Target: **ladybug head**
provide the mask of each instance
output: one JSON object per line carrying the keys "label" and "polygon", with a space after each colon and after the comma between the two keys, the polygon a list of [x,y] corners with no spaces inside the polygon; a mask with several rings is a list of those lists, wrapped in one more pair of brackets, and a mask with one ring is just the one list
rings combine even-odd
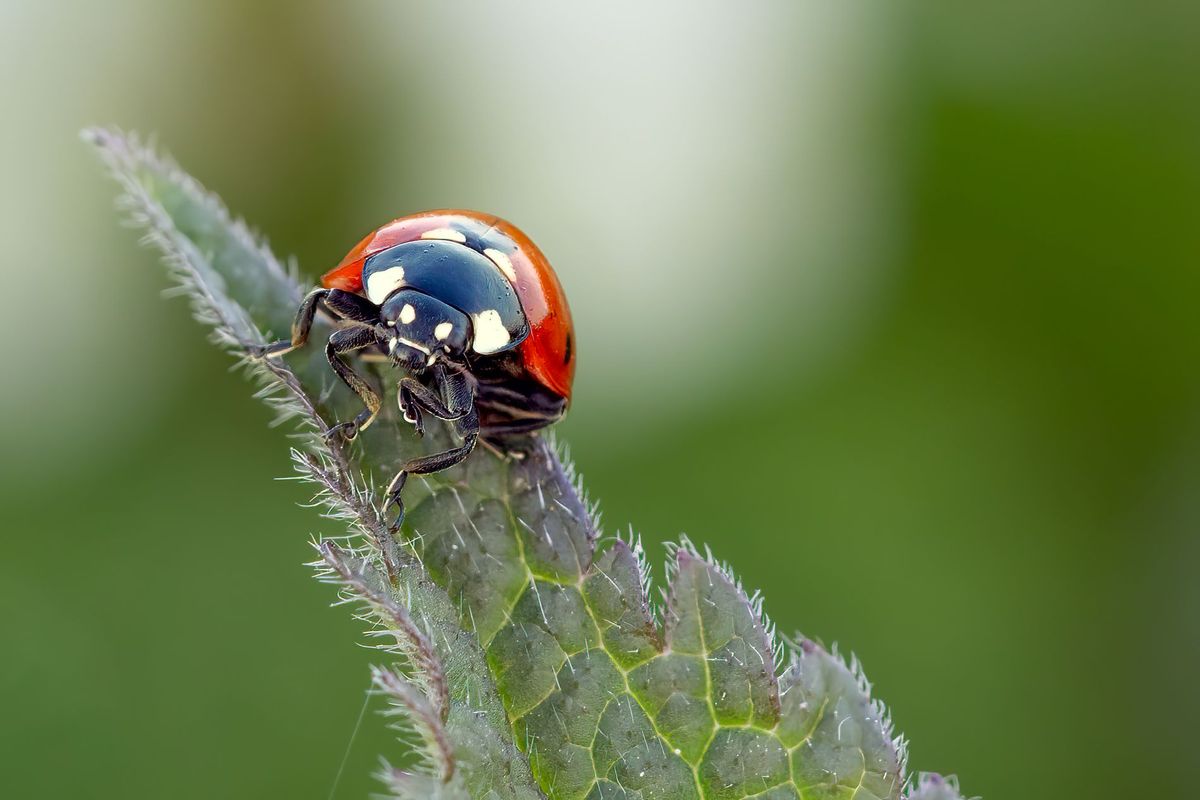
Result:
{"label": "ladybug head", "polygon": [[455,361],[461,360],[470,340],[471,325],[468,317],[460,311],[427,294],[410,289],[393,292],[381,306],[380,318],[389,331],[389,355],[399,365],[411,371],[420,371],[440,359]]}

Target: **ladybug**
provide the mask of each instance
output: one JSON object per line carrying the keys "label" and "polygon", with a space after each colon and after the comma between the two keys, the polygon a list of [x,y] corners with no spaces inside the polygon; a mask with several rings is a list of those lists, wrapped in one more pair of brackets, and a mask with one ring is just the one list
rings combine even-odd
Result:
{"label": "ladybug", "polygon": [[524,233],[499,217],[467,210],[437,210],[401,217],[369,233],[302,301],[289,338],[264,347],[259,355],[276,358],[306,344],[317,310],[326,311],[339,325],[326,344],[326,356],[333,370],[362,400],[366,408],[350,421],[333,426],[325,435],[351,441],[372,423],[381,409],[381,396],[343,357],[354,352],[380,356],[405,373],[398,381],[398,400],[404,419],[422,434],[424,413],[451,423],[462,445],[440,453],[413,458],[405,464],[387,488],[388,504],[399,510],[391,529],[398,529],[405,513],[400,495],[409,474],[429,474],[452,467],[468,457],[479,440],[500,445],[507,437],[537,431],[561,419],[569,405],[575,362],[574,332],[565,295],[547,259]]}

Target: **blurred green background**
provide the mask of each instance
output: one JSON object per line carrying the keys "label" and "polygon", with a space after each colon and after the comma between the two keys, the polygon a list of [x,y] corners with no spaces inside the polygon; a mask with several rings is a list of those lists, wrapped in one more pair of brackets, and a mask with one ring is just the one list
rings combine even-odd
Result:
{"label": "blurred green background", "polygon": [[[517,221],[552,258],[573,302],[581,351],[576,403],[562,430],[612,533],[633,524],[660,563],[660,542],[685,532],[731,561],[779,625],[855,650],[912,746],[912,767],[960,774],[966,790],[993,799],[1193,796],[1200,661],[1200,25],[1195,4],[1119,4],[616,3],[593,9],[550,3],[17,2],[0,2],[0,247],[7,286],[0,495],[6,524],[0,570],[0,793],[12,797],[327,797],[363,702],[368,659],[355,625],[304,567],[309,536],[337,531],[297,505],[283,438],[177,301],[163,302],[164,272],[114,219],[111,186],[76,135],[81,125],[106,122],[155,133],[182,162],[313,275],[333,264],[369,229],[401,213],[439,206],[481,207]],[[379,718],[369,714],[351,750],[336,797],[366,797],[378,754],[398,754]]]}

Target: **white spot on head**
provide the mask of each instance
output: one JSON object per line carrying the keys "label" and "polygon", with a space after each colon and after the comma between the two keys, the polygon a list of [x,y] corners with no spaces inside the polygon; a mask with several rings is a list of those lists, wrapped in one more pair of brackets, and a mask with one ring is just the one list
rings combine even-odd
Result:
{"label": "white spot on head", "polygon": [[416,316],[414,307],[410,304],[405,304],[401,310],[399,317],[400,322],[406,325],[412,323]]}
{"label": "white spot on head", "polygon": [[434,330],[434,336],[439,341],[446,340],[453,330],[453,323],[446,321],[448,322],[443,322],[436,326]]}
{"label": "white spot on head", "polygon": [[366,293],[369,300],[376,305],[381,305],[388,295],[403,284],[404,270],[402,266],[398,265],[369,274],[366,283]]}
{"label": "white spot on head", "polygon": [[462,243],[466,243],[466,237],[462,232],[448,228],[439,228],[427,231],[421,234],[421,239],[432,239],[452,241]]}
{"label": "white spot on head", "polygon": [[[431,354],[430,350],[421,344],[401,337],[393,340],[393,341],[410,348],[419,351],[427,356]],[[394,346],[390,349],[395,349]]]}
{"label": "white spot on head", "polygon": [[511,283],[515,285],[517,278],[515,271],[511,262],[507,255],[501,251],[489,248],[483,251],[484,255],[488,257],[501,270]]}
{"label": "white spot on head", "polygon": [[473,348],[477,353],[488,354],[500,351],[509,343],[511,337],[502,320],[498,311],[494,309],[489,309],[473,315],[474,329]]}
{"label": "white spot on head", "polygon": [[401,346],[405,346],[418,351],[428,356],[431,356],[431,351],[420,344],[401,337],[394,337],[389,340],[388,346],[389,353],[394,354],[397,349]]}

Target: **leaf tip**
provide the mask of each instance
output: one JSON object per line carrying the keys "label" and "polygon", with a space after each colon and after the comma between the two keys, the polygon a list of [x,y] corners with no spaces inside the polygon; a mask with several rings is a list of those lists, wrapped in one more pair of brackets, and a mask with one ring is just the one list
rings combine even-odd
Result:
{"label": "leaf tip", "polygon": [[919,775],[915,787],[906,797],[910,800],[964,800],[957,777],[953,775],[945,776],[931,772],[926,772]]}

